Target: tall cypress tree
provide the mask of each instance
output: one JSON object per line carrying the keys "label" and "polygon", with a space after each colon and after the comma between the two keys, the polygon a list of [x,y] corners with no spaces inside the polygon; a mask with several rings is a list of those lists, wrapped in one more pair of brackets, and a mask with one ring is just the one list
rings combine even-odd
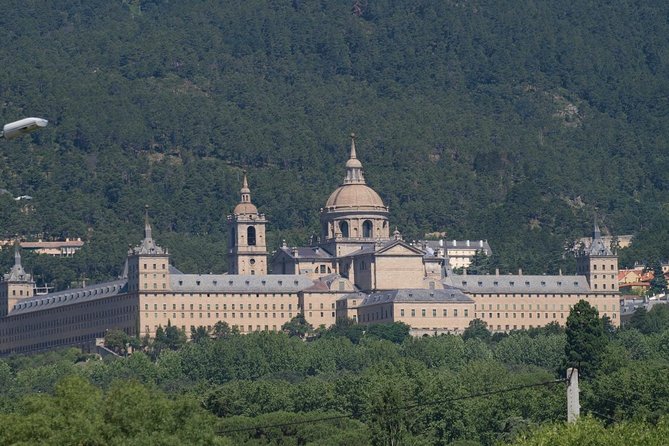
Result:
{"label": "tall cypress tree", "polygon": [[566,326],[567,343],[565,347],[567,366],[578,368],[580,374],[587,377],[595,375],[602,353],[606,347],[607,341],[602,320],[599,318],[597,309],[593,307],[586,301],[580,300],[572,309],[568,318]]}

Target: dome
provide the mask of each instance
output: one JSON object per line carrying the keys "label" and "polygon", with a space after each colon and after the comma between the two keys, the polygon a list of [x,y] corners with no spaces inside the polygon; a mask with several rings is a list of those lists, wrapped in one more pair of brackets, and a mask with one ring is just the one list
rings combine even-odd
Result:
{"label": "dome", "polygon": [[326,209],[335,208],[353,208],[374,209],[387,210],[381,198],[376,191],[364,184],[344,184],[338,188],[331,194],[326,203]]}
{"label": "dome", "polygon": [[253,204],[249,202],[244,202],[237,204],[235,208],[234,209],[233,214],[237,215],[244,214],[257,214],[258,212],[257,207]]}

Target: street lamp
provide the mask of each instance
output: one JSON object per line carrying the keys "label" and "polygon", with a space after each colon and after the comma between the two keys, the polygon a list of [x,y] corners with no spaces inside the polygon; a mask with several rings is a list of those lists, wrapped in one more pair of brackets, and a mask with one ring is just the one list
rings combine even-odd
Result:
{"label": "street lamp", "polygon": [[22,135],[39,129],[47,126],[48,122],[46,119],[30,117],[13,122],[4,125],[0,136],[8,140],[13,139]]}

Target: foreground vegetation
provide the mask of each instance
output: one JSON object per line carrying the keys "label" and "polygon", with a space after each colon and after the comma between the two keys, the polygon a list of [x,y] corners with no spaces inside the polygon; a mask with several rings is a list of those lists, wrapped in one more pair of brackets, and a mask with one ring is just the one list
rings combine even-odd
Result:
{"label": "foreground vegetation", "polygon": [[[565,383],[554,381],[564,376],[565,366],[574,359],[568,338],[573,336],[556,326],[491,336],[476,321],[463,337],[451,335],[425,338],[397,337],[404,329],[371,330],[361,335],[347,327],[334,327],[310,342],[282,333],[222,334],[216,338],[202,337],[195,342],[163,346],[156,356],[152,348],[126,357],[97,360],[73,350],[34,356],[19,356],[0,361],[0,444],[24,441],[33,444],[224,444],[247,445],[311,444],[433,444],[490,445],[503,442],[523,444],[581,444],[579,438],[592,438],[592,444],[641,444],[666,434],[669,405],[669,349],[669,312],[660,305],[622,331],[607,330],[602,321],[595,330],[603,340],[600,353],[591,349],[586,374],[581,382],[583,414],[598,419],[585,419],[577,426],[563,427],[566,416]],[[476,397],[470,395],[519,387],[515,390]]]}

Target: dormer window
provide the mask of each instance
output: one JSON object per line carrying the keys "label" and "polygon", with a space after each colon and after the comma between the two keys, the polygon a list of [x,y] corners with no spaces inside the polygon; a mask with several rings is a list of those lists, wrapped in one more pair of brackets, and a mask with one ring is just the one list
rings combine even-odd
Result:
{"label": "dormer window", "polygon": [[183,281],[181,280],[178,281],[179,286],[182,286],[183,285]]}
{"label": "dormer window", "polygon": [[196,283],[197,286],[200,286],[200,282],[201,284],[200,280],[197,280]]}

